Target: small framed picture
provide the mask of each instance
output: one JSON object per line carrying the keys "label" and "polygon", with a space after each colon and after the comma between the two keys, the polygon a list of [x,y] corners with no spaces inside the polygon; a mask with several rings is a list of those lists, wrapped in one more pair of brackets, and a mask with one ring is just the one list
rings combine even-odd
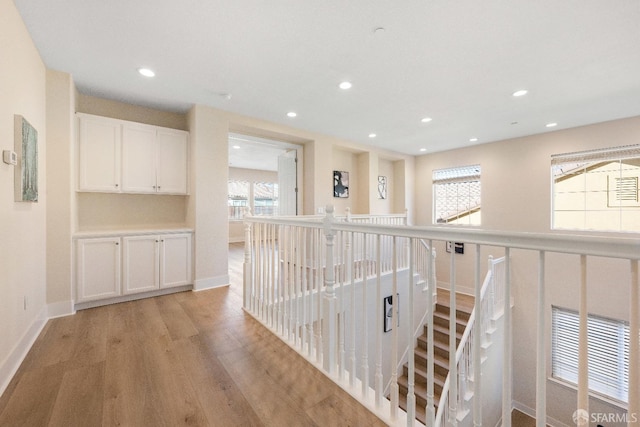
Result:
{"label": "small framed picture", "polygon": [[349,198],[349,172],[345,171],[333,171],[333,185],[334,197],[339,198]]}
{"label": "small framed picture", "polygon": [[387,199],[387,177],[385,176],[378,176],[378,198],[381,199]]}

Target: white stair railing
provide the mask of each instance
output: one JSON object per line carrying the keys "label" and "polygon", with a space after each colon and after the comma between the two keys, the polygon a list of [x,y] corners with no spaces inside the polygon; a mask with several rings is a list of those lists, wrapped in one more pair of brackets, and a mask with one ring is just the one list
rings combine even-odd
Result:
{"label": "white stair railing", "polygon": [[[391,378],[393,394],[398,386],[395,355],[400,356],[408,345],[414,346],[413,334],[417,320],[424,312],[413,310],[420,297],[433,298],[433,289],[417,293],[414,272],[432,277],[433,254],[432,250],[423,250],[424,257],[417,256],[421,239],[428,243],[453,241],[476,247],[476,300],[494,301],[488,306],[482,305],[474,311],[473,323],[489,331],[493,319],[502,313],[504,322],[502,419],[503,426],[510,426],[512,386],[511,376],[511,283],[510,250],[539,253],[538,306],[544,308],[545,268],[545,254],[570,254],[584,268],[590,257],[628,260],[630,267],[630,286],[632,298],[629,305],[631,334],[630,359],[638,361],[640,304],[638,300],[640,239],[608,236],[551,235],[442,227],[412,227],[388,223],[358,222],[332,217],[332,208],[326,217],[246,217],[244,296],[245,310],[277,334],[389,425],[421,425],[413,418],[417,403],[411,389],[415,383],[414,372],[410,367],[408,415],[383,397],[382,384]],[[470,409],[464,397],[471,386],[470,379],[479,379],[478,347],[486,337],[476,328],[466,334],[468,345],[453,348],[450,354],[453,377],[459,380],[450,383],[450,389],[458,390],[446,406],[453,409],[452,414],[461,415]],[[503,247],[505,258],[491,275],[504,277],[503,286],[481,293],[479,252],[481,247],[488,247],[494,253]],[[428,364],[426,422],[429,427],[435,426],[432,364]],[[538,322],[537,370],[544,373],[546,356],[544,318]],[[481,411],[476,404],[481,397],[477,381],[473,381],[474,398],[473,424],[480,427],[484,422]],[[394,303],[387,317],[382,311],[383,297],[400,295],[399,304]],[[546,400],[545,376],[537,375],[537,401]],[[630,386],[638,388],[640,363],[630,364]],[[638,411],[639,393],[635,388],[629,392],[629,410]],[[428,327],[428,360],[433,360],[433,331]],[[455,292],[455,254],[451,254],[450,283]],[[578,381],[578,396],[589,395],[586,380]],[[581,278],[580,299],[586,299],[586,274]],[[537,415],[539,426],[544,424],[546,413],[543,405]],[[579,367],[584,379],[589,367],[583,361]],[[450,333],[455,334],[454,322],[450,327]],[[457,425],[456,416],[451,418],[451,424]],[[586,331],[586,321],[579,326]],[[391,330],[384,333],[383,325]]]}
{"label": "white stair railing", "polygon": [[[442,392],[436,417],[435,426],[443,426],[445,420],[450,424],[463,419],[472,409],[469,404],[471,398],[474,394],[475,369],[474,358],[476,350],[475,341],[479,336],[484,341],[479,348],[488,345],[491,333],[495,330],[495,322],[500,316],[502,312],[502,300],[495,298],[495,295],[504,295],[504,257],[495,260],[490,255],[488,269],[480,293],[480,303],[476,302],[457,348],[455,358],[457,369],[457,387],[455,399],[456,416],[458,420],[450,420],[451,414],[449,403],[450,399],[450,387],[451,375],[447,376]],[[479,308],[482,312],[479,334],[475,334],[477,327],[475,311]],[[455,313],[450,313],[450,316],[455,316]]]}

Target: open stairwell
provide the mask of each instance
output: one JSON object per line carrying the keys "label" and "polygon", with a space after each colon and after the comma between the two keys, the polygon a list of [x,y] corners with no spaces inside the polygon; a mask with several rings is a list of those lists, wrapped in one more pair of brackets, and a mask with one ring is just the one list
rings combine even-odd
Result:
{"label": "open stairwell", "polygon": [[[440,401],[441,395],[449,370],[449,333],[450,311],[449,301],[450,295],[448,290],[438,289],[437,302],[435,306],[433,322],[434,340],[434,404],[436,412]],[[427,328],[425,324],[423,334],[417,338],[417,344],[414,350],[415,370],[415,380],[414,391],[416,398],[416,418],[425,425],[426,423],[425,409],[427,405],[427,369],[428,365],[427,346]],[[465,294],[456,294],[456,343],[459,344],[472,312],[474,303],[473,297]],[[398,379],[399,391],[399,406],[407,412],[407,401],[409,368],[408,363],[403,366],[402,376]]]}

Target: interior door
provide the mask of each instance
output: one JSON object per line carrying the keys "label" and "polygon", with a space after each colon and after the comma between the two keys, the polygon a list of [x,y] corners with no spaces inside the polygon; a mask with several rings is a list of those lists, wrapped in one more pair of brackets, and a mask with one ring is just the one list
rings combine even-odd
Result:
{"label": "interior door", "polygon": [[278,157],[278,215],[297,215],[297,150],[290,150]]}

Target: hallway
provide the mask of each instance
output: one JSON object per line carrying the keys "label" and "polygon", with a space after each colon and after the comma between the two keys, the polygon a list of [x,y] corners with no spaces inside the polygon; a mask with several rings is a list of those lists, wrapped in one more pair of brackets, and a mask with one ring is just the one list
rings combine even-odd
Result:
{"label": "hallway", "polygon": [[0,426],[162,426],[192,425],[197,426],[372,426],[384,424],[271,333],[242,310],[242,245],[230,245],[230,266],[231,286],[199,292],[186,292],[79,311],[76,315],[51,320],[47,324],[4,394],[0,398]]}

